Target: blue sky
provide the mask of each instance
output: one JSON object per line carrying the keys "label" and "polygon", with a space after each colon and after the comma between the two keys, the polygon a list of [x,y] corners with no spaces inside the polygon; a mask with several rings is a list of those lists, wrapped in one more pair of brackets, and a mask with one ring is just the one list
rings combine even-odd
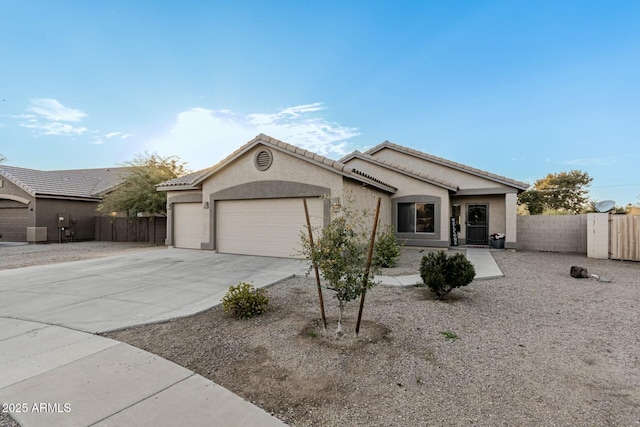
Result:
{"label": "blue sky", "polygon": [[613,199],[620,205],[640,203],[640,1],[628,1],[324,1],[14,1],[2,0],[0,37],[0,151],[10,165],[40,169],[111,167],[146,152],[180,156],[193,171],[210,166],[261,132],[336,159],[353,150],[364,150],[385,140],[530,183],[549,173],[579,169],[592,175],[591,197],[598,200]]}

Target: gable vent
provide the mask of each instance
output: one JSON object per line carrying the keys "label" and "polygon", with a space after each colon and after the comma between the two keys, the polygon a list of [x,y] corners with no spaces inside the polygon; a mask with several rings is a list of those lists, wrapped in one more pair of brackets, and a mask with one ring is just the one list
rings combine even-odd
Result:
{"label": "gable vent", "polygon": [[268,150],[265,149],[260,151],[256,154],[254,159],[255,161],[255,165],[258,170],[263,171],[267,170],[272,164],[273,160],[272,153]]}

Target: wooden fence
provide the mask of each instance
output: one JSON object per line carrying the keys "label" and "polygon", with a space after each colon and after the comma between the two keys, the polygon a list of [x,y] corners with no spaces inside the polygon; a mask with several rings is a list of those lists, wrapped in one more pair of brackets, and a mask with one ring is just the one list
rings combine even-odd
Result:
{"label": "wooden fence", "polygon": [[640,261],[640,216],[634,215],[611,215],[610,218],[609,246],[610,258],[616,259]]}
{"label": "wooden fence", "polygon": [[164,245],[166,237],[167,219],[164,217],[156,217],[132,218],[102,216],[100,217],[95,217],[95,240],[103,241],[124,242],[148,242],[153,244]]}

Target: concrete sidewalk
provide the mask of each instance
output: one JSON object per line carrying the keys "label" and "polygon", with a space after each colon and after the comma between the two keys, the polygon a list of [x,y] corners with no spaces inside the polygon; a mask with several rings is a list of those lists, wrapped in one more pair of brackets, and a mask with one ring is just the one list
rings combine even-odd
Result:
{"label": "concrete sidewalk", "polygon": [[[466,257],[474,266],[476,273],[475,280],[486,280],[505,277],[493,258],[489,249],[468,248],[466,251]],[[397,286],[404,287],[422,284],[422,279],[418,273],[414,275],[409,275],[393,277],[389,276],[376,276],[376,280],[380,281],[380,285],[391,286]]]}
{"label": "concrete sidewalk", "polygon": [[229,391],[183,367],[132,346],[109,339],[61,327],[0,317],[0,402],[20,405],[19,412],[12,411],[10,415],[23,427],[36,426],[220,426],[284,426],[281,421]]}

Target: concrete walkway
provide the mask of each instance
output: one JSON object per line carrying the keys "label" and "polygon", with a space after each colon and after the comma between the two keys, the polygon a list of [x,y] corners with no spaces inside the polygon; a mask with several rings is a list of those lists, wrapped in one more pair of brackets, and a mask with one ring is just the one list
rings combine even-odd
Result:
{"label": "concrete walkway", "polygon": [[[505,277],[493,258],[489,249],[468,248],[466,251],[466,257],[474,266],[476,273],[475,280],[486,280]],[[414,286],[418,284],[422,284],[422,279],[418,273],[414,275],[409,275],[393,277],[389,276],[376,276],[376,280],[380,281],[381,285],[392,286]]]}

